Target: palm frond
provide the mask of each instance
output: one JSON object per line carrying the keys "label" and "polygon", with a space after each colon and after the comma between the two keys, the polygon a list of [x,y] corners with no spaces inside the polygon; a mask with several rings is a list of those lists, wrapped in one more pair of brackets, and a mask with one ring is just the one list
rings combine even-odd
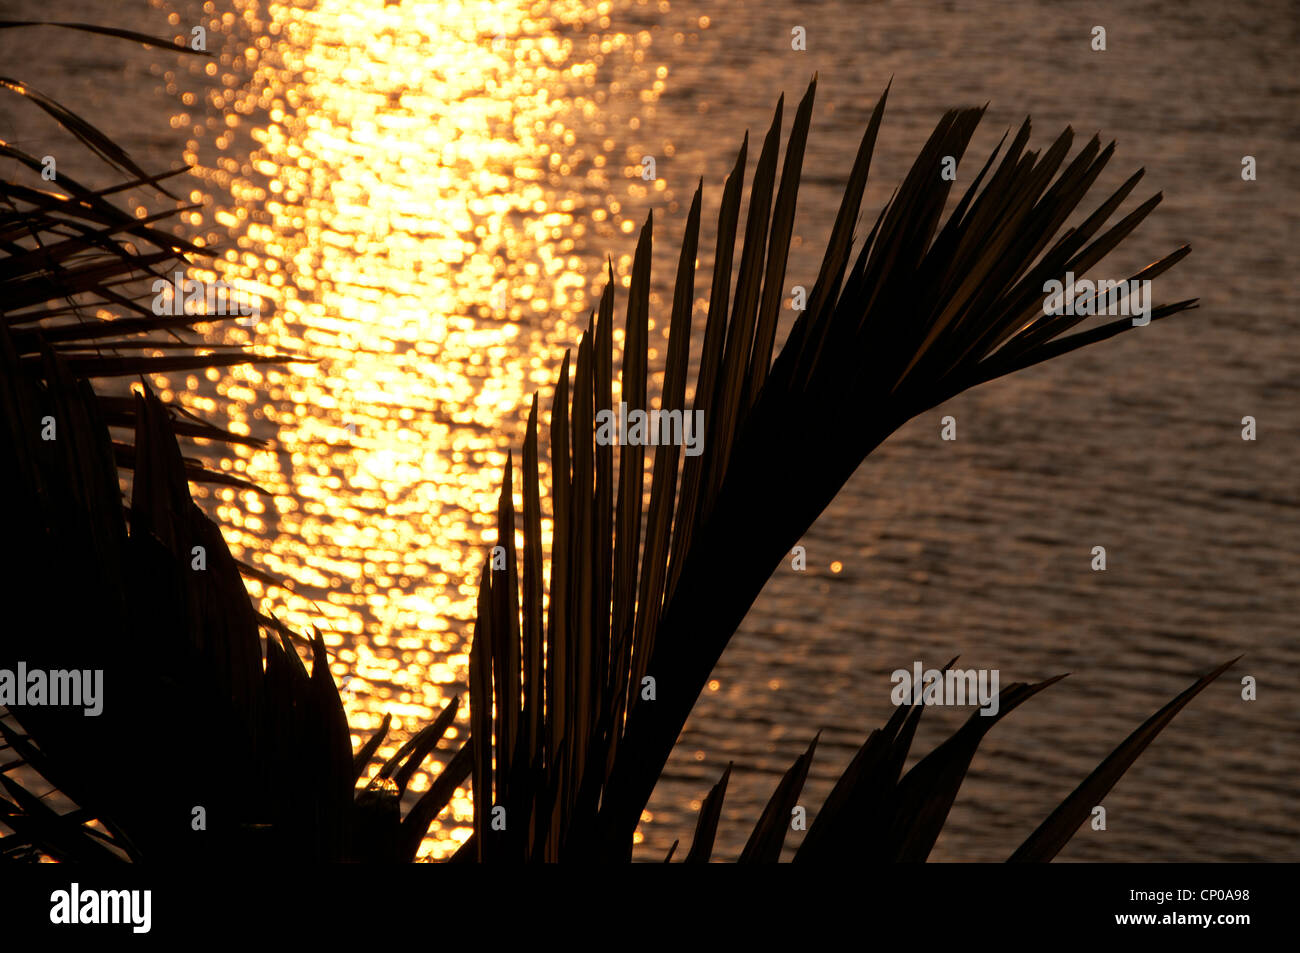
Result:
{"label": "palm frond", "polygon": [[1046,862],[1054,858],[1097,805],[1160,732],[1166,727],[1186,704],[1240,659],[1240,655],[1209,672],[1153,715],[1137,729],[1100,764],[1055,810],[1010,858],[1009,862]]}
{"label": "palm frond", "polygon": [[196,50],[185,44],[163,39],[135,31],[87,23],[37,20],[16,20],[0,19],[0,29],[46,26],[114,37],[141,43],[149,47],[155,47],[188,54],[211,57],[208,51]]}
{"label": "palm frond", "polygon": [[[1014,683],[999,693],[997,715],[974,712],[960,729],[899,778],[925,705],[901,705],[885,726],[872,732],[836,782],[794,854],[794,862],[830,865],[922,862],[929,858],[982,738],[1004,715],[1065,676],[1057,676],[1035,684]],[[1144,723],[1081,784],[1009,859],[1014,862],[1049,862],[1070,839],[1090,813],[1159,732],[1170,723],[1179,710],[1236,662],[1235,658],[1210,671]],[[743,861],[777,861],[817,739],[787,771],[757,823],[739,859]],[[701,806],[695,844],[685,862],[708,860],[731,766]]]}
{"label": "palm frond", "polygon": [[[1002,155],[1000,144],[945,219],[950,184],[938,175],[943,156],[962,158],[984,110],[960,109],[946,113],[854,257],[853,232],[889,90],[881,97],[866,127],[807,310],[798,315],[779,353],[772,358],[815,82],[799,103],[778,180],[781,103],[759,153],[734,289],[732,268],[748,142],[743,144],[721,199],[712,285],[691,411],[701,412],[708,432],[701,455],[684,457],[677,443],[655,448],[647,511],[642,511],[645,446],[621,445],[615,477],[612,446],[597,437],[597,419],[611,407],[613,273],[571,364],[567,354],[551,402],[552,539],[548,628],[539,654],[541,553],[538,545],[537,400],[525,437],[525,549],[522,569],[514,552],[513,469],[507,466],[498,516],[498,542],[508,551],[504,569],[483,574],[471,659],[471,730],[476,746],[476,856],[628,858],[633,832],[663,766],[711,670],[770,574],[865,457],[905,421],[971,387],[1132,328],[1127,319],[1069,335],[1079,318],[1043,313],[1043,282],[1095,266],[1160,202],[1157,195],[1105,229],[1141,175],[1132,177],[1077,226],[1060,232],[1114,152],[1095,138],[1067,165],[1073,135],[1067,128],[1044,153],[1028,151],[1028,120]],[[620,394],[630,413],[650,409],[646,382],[652,218],[639,236],[628,289]],[[660,411],[684,411],[700,198],[697,188],[681,244]],[[495,806],[522,825],[542,811],[551,817],[544,838],[490,837],[482,818]],[[934,764],[934,784],[952,787],[977,739],[966,733]],[[923,816],[899,829],[910,854],[926,852],[938,830]],[[522,723],[538,741],[536,764],[518,765],[517,732]],[[1183,247],[1138,273],[1149,280],[1187,255]],[[1184,300],[1152,309],[1161,320],[1196,305]]]}
{"label": "palm frond", "polygon": [[[167,371],[302,360],[294,355],[212,347],[183,333],[222,318],[204,313],[160,316],[143,305],[149,283],[209,252],[158,227],[185,206],[139,219],[114,204],[113,195],[158,184],[185,169],[149,176],[105,135],[68,109],[17,81],[5,80],[5,89],[26,96],[68,128],[85,146],[133,178],[105,188],[90,188],[63,174],[37,188],[0,176],[0,440],[13,454],[0,472],[0,493],[14,510],[12,543],[24,556],[0,581],[0,596],[12,612],[0,644],[0,665],[103,673],[110,700],[95,717],[58,706],[14,705],[0,715],[6,757],[0,764],[1,855],[14,859],[139,860],[290,856],[321,859],[413,859],[425,832],[465,777],[456,757],[401,819],[401,793],[455,717],[455,702],[383,767],[373,784],[354,790],[383,734],[353,756],[345,715],[319,632],[308,640],[313,666],[305,667],[288,628],[256,611],[241,576],[270,577],[234,559],[216,525],[193,503],[188,484],[203,481],[256,490],[254,484],[181,454],[177,436],[265,447],[265,441],[233,434],[157,397],[144,378]],[[34,156],[0,142],[0,155],[35,174],[42,168]],[[142,376],[135,394],[96,389],[107,377]],[[56,24],[136,40],[148,37],[108,28]],[[118,472],[130,474],[130,502],[123,499]],[[73,807],[55,810],[50,794]],[[33,25],[7,20],[0,28]]]}

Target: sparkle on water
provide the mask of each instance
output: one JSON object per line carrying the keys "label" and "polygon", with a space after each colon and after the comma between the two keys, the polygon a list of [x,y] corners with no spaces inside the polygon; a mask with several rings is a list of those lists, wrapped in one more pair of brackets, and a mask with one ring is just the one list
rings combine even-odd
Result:
{"label": "sparkle on water", "polygon": [[[464,688],[477,575],[495,537],[494,516],[506,451],[520,444],[528,400],[540,388],[547,408],[554,372],[589,311],[592,280],[580,243],[628,236],[642,221],[644,198],[666,185],[631,175],[644,149],[635,142],[615,154],[616,140],[652,114],[667,71],[646,62],[650,33],[610,33],[609,4],[529,3],[322,0],[311,8],[237,2],[238,14],[214,14],[212,4],[167,7],[177,31],[204,24],[214,59],[159,75],[181,106],[171,125],[190,134],[185,157],[201,180],[183,228],[221,251],[196,278],[224,280],[268,303],[257,326],[225,325],[212,339],[297,351],[315,363],[209,370],[205,380],[158,377],[158,388],[243,433],[276,438],[270,449],[237,448],[220,464],[268,489],[270,497],[228,488],[195,490],[219,519],[235,555],[288,582],[290,589],[248,584],[262,606],[299,631],[316,625],[324,634],[357,744],[389,713],[394,720],[383,758]],[[445,857],[469,834],[470,792],[462,787],[422,848],[422,856]],[[621,82],[597,84],[597,70],[616,57]],[[421,773],[410,784],[413,795],[427,789],[432,775]],[[630,257],[613,262],[625,287]],[[659,155],[672,154],[672,143],[654,143]],[[620,86],[630,114],[619,113]]]}

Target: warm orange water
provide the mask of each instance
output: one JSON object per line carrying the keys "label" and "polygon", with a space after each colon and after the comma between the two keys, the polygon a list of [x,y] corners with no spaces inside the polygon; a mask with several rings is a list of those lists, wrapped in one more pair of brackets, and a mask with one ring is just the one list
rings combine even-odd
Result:
{"label": "warm orange water", "polygon": [[[188,223],[233,246],[208,273],[273,301],[276,314],[232,336],[312,355],[318,363],[284,370],[245,368],[165,387],[213,391],[206,408],[226,415],[237,431],[277,435],[275,450],[238,452],[229,465],[275,493],[271,504],[252,493],[217,493],[217,511],[235,553],[296,584],[291,590],[252,588],[292,626],[321,626],[349,695],[349,717],[360,738],[387,713],[394,715],[394,746],[435,714],[463,685],[478,569],[495,536],[494,513],[506,450],[520,442],[519,412],[538,387],[550,388],[558,361],[589,306],[591,256],[580,253],[588,232],[617,237],[639,226],[649,196],[667,185],[628,177],[614,137],[591,139],[623,109],[650,115],[667,70],[646,60],[647,33],[594,35],[609,25],[609,7],[563,2],[535,14],[528,5],[324,2],[310,7],[241,7],[241,23],[205,21],[223,52],[215,68],[161,76],[186,109],[172,123],[193,133],[184,159],[200,168],[190,200],[206,204]],[[435,856],[448,852],[469,830],[448,824],[426,847]],[[596,84],[598,71],[614,64],[623,78],[623,96]],[[463,795],[452,804],[454,820],[467,820],[471,802]],[[168,21],[179,31],[192,21],[174,11]],[[631,262],[625,253],[614,264],[621,274]],[[244,31],[263,36],[242,46]]]}

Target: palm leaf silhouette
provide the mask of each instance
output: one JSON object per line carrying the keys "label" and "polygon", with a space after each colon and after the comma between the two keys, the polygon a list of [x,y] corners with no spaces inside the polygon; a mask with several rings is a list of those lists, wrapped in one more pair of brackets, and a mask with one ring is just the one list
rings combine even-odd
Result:
{"label": "palm leaf silhouette", "polygon": [[[575,364],[564,359],[549,410],[553,531],[547,627],[541,627],[542,538],[538,478],[539,400],[534,400],[524,441],[522,569],[515,548],[512,462],[507,462],[497,522],[505,569],[483,571],[471,659],[471,731],[475,746],[475,835],[464,849],[480,859],[628,858],[637,821],[708,674],[770,574],[869,452],[905,422],[965,389],[1128,330],[1128,318],[1069,335],[1081,317],[1043,314],[1043,282],[1093,267],[1157,205],[1157,195],[1108,228],[1103,228],[1142,176],[1136,173],[1079,225],[1060,231],[1114,152],[1095,137],[1066,165],[1073,134],[1067,128],[1044,153],[1028,151],[1028,120],[997,162],[1005,138],[944,220],[949,184],[938,175],[943,156],[962,157],[984,110],[955,109],[944,116],[854,256],[853,232],[889,90],[882,95],[867,125],[810,299],[774,360],[772,356],[816,79],[796,110],[778,183],[777,156],[784,104],[779,103],[758,157],[734,289],[732,272],[748,143],[743,144],[722,196],[712,283],[692,407],[703,414],[708,431],[701,455],[684,458],[678,445],[657,446],[645,511],[644,446],[620,446],[615,477],[613,446],[596,439],[595,419],[612,406],[613,274],[580,341]],[[698,188],[688,215],[677,272],[660,411],[684,411],[701,202]],[[647,354],[652,216],[640,233],[629,284],[620,396],[631,411],[647,409]],[[1189,253],[1184,246],[1142,270],[1135,278],[1153,279]],[[1196,306],[1190,299],[1152,309],[1159,320]],[[505,832],[490,829],[487,810],[505,807]]]}

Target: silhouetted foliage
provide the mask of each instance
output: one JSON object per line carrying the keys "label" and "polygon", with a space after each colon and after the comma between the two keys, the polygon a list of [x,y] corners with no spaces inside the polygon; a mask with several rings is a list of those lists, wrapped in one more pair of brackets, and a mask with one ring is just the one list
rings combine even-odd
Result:
{"label": "silhouetted foliage", "polygon": [[[266,576],[233,558],[217,527],[190,498],[190,481],[257,487],[181,453],[178,437],[257,444],[162,402],[143,379],[151,373],[303,358],[194,343],[183,335],[213,315],[157,316],[142,304],[142,285],[205,251],[155,226],[184,208],[137,220],[109,197],[186,171],[148,176],[105,134],[17,80],[0,81],[62,122],[88,147],[132,179],[94,190],[59,174],[56,191],[0,179],[0,426],[12,459],[0,472],[13,567],[0,577],[11,620],[0,637],[0,667],[105,670],[110,699],[98,718],[60,707],[14,706],[0,719],[2,857],[97,862],[297,856],[324,860],[409,861],[458,786],[473,777],[475,830],[457,860],[627,860],[638,819],[699,691],[769,574],[870,451],[908,419],[973,386],[1127,330],[1129,319],[1066,335],[1080,318],[1042,315],[1043,280],[1094,266],[1156,206],[1158,195],[1103,232],[1140,172],[1080,224],[1057,235],[1113,152],[1095,138],[1066,166],[1069,129],[1044,153],[1027,152],[1028,121],[995,168],[996,150],[946,220],[940,157],[961,156],[983,111],[948,112],[854,257],[852,237],[886,97],[870,118],[809,304],[772,360],[814,84],[799,105],[777,183],[781,106],[761,147],[734,287],[732,273],[748,141],[724,187],[712,284],[693,403],[708,425],[703,454],[686,458],[673,443],[656,448],[646,508],[644,448],[596,442],[596,413],[613,407],[613,273],[572,362],[567,354],[552,397],[549,424],[551,539],[546,577],[539,467],[540,405],[534,396],[522,454],[522,559],[516,551],[512,460],[506,467],[497,520],[506,569],[483,568],[470,662],[470,737],[403,816],[404,789],[456,718],[458,698],[357,789],[389,729],[389,717],[356,754],[319,632],[304,640],[253,606],[240,575]],[[904,775],[902,770],[922,706],[901,706],[882,730],[874,730],[835,786],[794,857],[799,861],[926,859],[982,736],[998,719],[975,717]],[[1133,733],[1010,859],[1050,860],[1152,738],[1227,665],[1205,676]],[[660,409],[684,411],[702,194],[696,189],[678,264]],[[633,262],[621,366],[621,399],[647,410],[651,230],[647,220]],[[776,861],[816,743],[783,777],[739,859]],[[710,859],[731,768],[704,801],[687,863]],[[1003,691],[999,718],[1057,679]],[[140,390],[125,396],[104,388],[103,380],[139,374]],[[1134,276],[1154,278],[1188,253],[1184,246]],[[0,142],[0,154],[38,172],[36,158]],[[1152,310],[1156,320],[1195,306],[1184,300]],[[58,812],[34,778],[75,805]],[[191,811],[205,808],[207,831],[191,832]],[[149,42],[138,34],[82,25],[83,29]],[[492,827],[492,807],[506,807],[506,829]],[[56,421],[57,439],[41,439],[44,419]],[[655,679],[654,701],[641,697],[644,678]],[[207,568],[195,569],[194,546],[203,546]],[[294,642],[310,647],[310,671]]]}

